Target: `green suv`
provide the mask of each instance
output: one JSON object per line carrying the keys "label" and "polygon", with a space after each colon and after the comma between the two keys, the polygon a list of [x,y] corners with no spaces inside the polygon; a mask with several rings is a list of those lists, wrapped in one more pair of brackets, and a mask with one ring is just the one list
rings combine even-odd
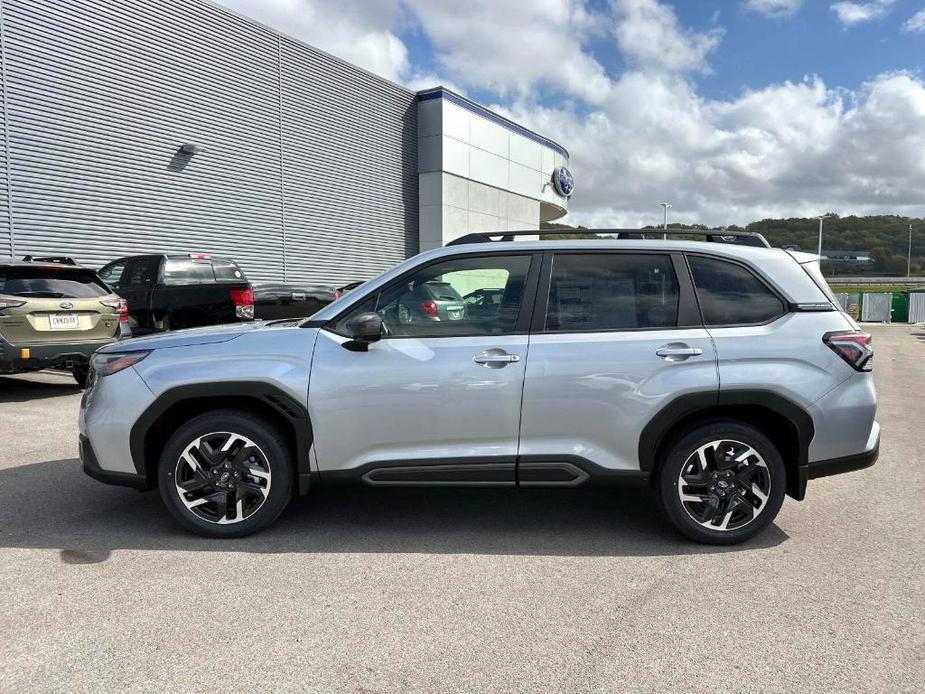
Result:
{"label": "green suv", "polygon": [[122,337],[127,314],[125,302],[104,284],[93,270],[66,263],[0,261],[0,374],[12,374],[51,368],[70,370],[80,387],[85,387],[88,372],[89,358],[97,349]]}

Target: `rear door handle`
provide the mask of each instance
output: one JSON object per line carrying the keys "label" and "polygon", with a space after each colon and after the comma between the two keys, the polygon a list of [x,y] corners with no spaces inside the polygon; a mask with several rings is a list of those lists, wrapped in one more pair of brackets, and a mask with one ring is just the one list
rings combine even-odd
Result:
{"label": "rear door handle", "polygon": [[502,368],[508,364],[520,362],[521,358],[519,355],[507,353],[499,349],[492,349],[481,353],[473,357],[473,362],[487,368]]}
{"label": "rear door handle", "polygon": [[665,358],[670,361],[677,361],[686,359],[693,356],[699,356],[703,354],[703,350],[699,348],[693,348],[681,343],[665,345],[656,350],[656,355],[660,357]]}

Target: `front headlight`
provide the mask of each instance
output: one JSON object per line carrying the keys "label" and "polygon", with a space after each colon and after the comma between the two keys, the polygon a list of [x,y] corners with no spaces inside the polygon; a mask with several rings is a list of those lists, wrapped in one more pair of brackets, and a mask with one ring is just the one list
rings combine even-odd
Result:
{"label": "front headlight", "polygon": [[92,386],[99,378],[114,374],[138,363],[150,354],[151,350],[144,350],[125,353],[98,353],[93,356],[90,362],[90,371],[88,379],[88,387]]}

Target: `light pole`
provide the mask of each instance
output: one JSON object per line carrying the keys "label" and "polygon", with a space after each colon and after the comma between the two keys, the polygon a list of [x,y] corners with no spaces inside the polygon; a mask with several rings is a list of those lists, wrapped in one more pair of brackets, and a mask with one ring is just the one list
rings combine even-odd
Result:
{"label": "light pole", "polygon": [[[663,229],[667,232],[668,224],[668,210],[672,205],[667,202],[658,203],[664,208],[664,214]],[[663,234],[663,239],[667,239],[667,233],[664,233]]]}
{"label": "light pole", "polygon": [[908,240],[907,263],[907,277],[911,277],[911,257],[912,235],[912,225],[910,222],[908,229]]}
{"label": "light pole", "polygon": [[823,220],[830,217],[832,215],[825,214],[817,217],[819,221],[818,242],[818,249],[817,253],[821,259],[822,253],[822,248]]}

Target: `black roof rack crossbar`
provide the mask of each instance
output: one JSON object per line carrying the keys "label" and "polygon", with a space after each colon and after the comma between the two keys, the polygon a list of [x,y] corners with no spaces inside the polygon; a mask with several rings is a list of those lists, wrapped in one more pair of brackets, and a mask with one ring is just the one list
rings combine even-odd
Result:
{"label": "black roof rack crossbar", "polygon": [[49,263],[67,265],[77,265],[76,261],[73,258],[65,256],[41,256],[25,255],[22,260],[23,262],[44,263]]}
{"label": "black roof rack crossbar", "polygon": [[766,239],[759,233],[744,231],[730,231],[719,229],[706,230],[670,228],[666,230],[658,229],[564,229],[507,231],[470,233],[448,242],[446,246],[503,241],[512,241],[518,236],[591,234],[609,236],[619,239],[644,239],[646,234],[660,237],[664,234],[702,236],[704,241],[762,247],[771,247]]}

